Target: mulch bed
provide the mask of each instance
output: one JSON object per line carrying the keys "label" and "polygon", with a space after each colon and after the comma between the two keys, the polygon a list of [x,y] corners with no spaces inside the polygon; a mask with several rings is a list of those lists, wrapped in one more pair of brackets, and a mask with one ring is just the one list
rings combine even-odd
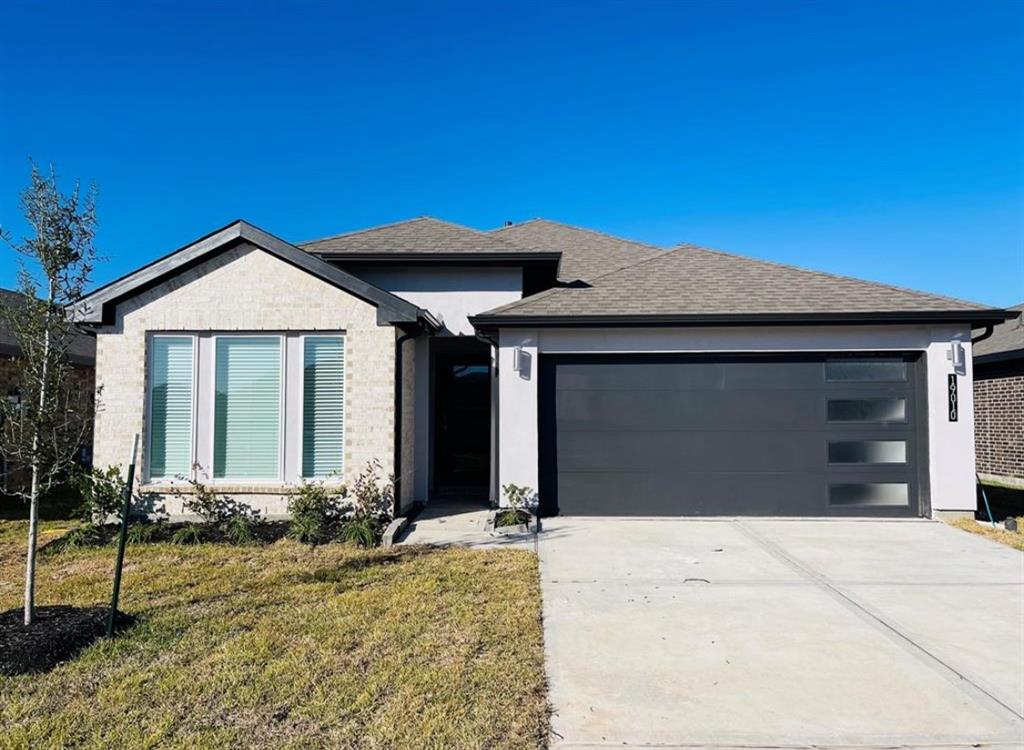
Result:
{"label": "mulch bed", "polygon": [[[100,606],[90,607],[46,606],[36,608],[36,617],[32,626],[24,627],[22,608],[0,612],[0,675],[16,675],[48,671],[61,662],[71,658],[103,635],[109,608]],[[119,631],[134,624],[134,616],[119,612],[115,624],[115,629]]]}

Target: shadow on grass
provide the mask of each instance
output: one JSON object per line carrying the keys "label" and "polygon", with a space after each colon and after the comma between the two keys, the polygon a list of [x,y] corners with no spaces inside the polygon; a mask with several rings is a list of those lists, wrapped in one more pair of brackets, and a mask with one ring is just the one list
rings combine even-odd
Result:
{"label": "shadow on grass", "polygon": [[[20,608],[0,612],[0,675],[17,675],[44,672],[71,658],[104,635],[109,609],[105,607],[46,606],[37,608],[34,625],[26,627],[23,623],[23,612]],[[115,631],[119,632],[135,624],[136,617],[119,611],[115,624]]]}
{"label": "shadow on grass", "polygon": [[354,556],[334,565],[321,567],[298,573],[293,577],[295,581],[301,583],[339,583],[354,573],[409,562],[439,553],[441,549],[428,547],[404,547],[402,548],[392,548],[377,553],[369,552],[365,555]]}

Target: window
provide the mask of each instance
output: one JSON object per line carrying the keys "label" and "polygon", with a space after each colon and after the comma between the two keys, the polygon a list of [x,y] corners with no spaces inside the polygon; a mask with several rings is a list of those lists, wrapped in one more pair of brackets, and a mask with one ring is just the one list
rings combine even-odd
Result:
{"label": "window", "polygon": [[280,474],[281,442],[282,344],[280,336],[220,336],[215,339],[215,383],[213,477],[220,479],[277,479]]}
{"label": "window", "polygon": [[909,502],[909,489],[907,483],[861,483],[857,484],[835,484],[829,486],[829,503],[833,506],[868,506],[872,507],[887,506],[906,506]]}
{"label": "window", "polygon": [[902,464],[906,462],[906,442],[902,440],[863,440],[859,441],[828,441],[828,459],[829,463],[848,464],[868,463],[873,464]]}
{"label": "window", "polygon": [[861,359],[846,358],[827,360],[825,364],[826,381],[853,382],[901,382],[906,381],[907,373],[906,362],[897,358],[867,358]]}
{"label": "window", "polygon": [[272,332],[253,333],[221,332],[153,333],[149,342],[147,379],[148,383],[146,481],[170,481],[186,477],[224,484],[296,483],[303,479],[336,477],[343,468],[345,433],[345,332]]}
{"label": "window", "polygon": [[344,449],[344,338],[339,336],[306,336],[303,340],[302,467],[302,477],[321,478],[338,474],[342,469]]}
{"label": "window", "polygon": [[906,422],[906,402],[904,398],[861,398],[859,399],[830,399],[827,404],[827,418],[829,422]]}
{"label": "window", "polygon": [[150,421],[149,428],[149,475],[153,478],[169,478],[188,475],[192,465],[194,378],[194,341],[192,336],[157,336],[152,339],[149,388]]}

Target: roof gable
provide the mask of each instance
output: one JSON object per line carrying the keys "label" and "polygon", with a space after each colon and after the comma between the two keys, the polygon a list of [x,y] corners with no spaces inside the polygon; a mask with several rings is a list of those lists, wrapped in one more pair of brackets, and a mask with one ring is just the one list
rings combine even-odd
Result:
{"label": "roof gable", "polygon": [[427,312],[396,296],[378,288],[242,220],[238,220],[214,232],[92,292],[79,303],[76,310],[76,318],[81,323],[98,324],[111,322],[116,304],[158,284],[175,275],[196,265],[241,242],[247,242],[268,253],[364,300],[377,307],[378,325],[409,323],[424,320],[428,326],[436,327],[436,322]]}
{"label": "roof gable", "polygon": [[546,318],[579,323],[585,320],[674,320],[679,323],[752,322],[764,323],[861,321],[875,319],[884,322],[945,319],[965,322],[1005,318],[1005,313],[962,300],[734,255],[691,245],[683,246],[597,278],[584,286],[553,289],[495,309],[474,318],[476,325],[509,324],[513,321],[536,322]]}
{"label": "roof gable", "polygon": [[559,277],[563,281],[589,280],[666,252],[663,248],[545,219],[535,219],[492,230],[491,235],[533,251],[556,251],[562,254]]}

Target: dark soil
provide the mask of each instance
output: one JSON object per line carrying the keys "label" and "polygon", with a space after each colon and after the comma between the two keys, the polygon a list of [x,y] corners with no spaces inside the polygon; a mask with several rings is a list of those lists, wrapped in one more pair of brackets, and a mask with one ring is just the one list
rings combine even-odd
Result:
{"label": "dark soil", "polygon": [[[44,672],[73,657],[104,634],[109,609],[105,607],[46,606],[36,608],[35,622],[27,628],[23,623],[23,610],[19,608],[0,612],[0,674],[11,675]],[[134,616],[119,612],[114,625],[118,632],[135,623]]]}

